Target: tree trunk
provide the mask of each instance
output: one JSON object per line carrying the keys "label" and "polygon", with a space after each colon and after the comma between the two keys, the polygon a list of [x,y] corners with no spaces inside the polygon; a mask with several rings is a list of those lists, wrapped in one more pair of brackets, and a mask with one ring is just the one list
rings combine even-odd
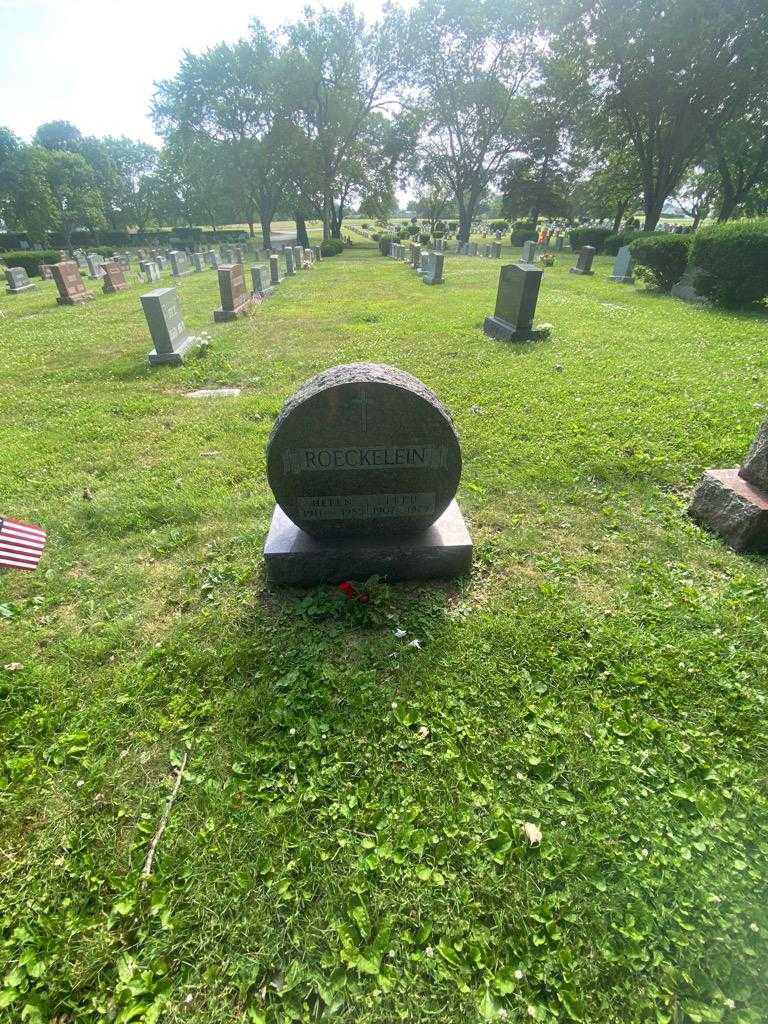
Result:
{"label": "tree trunk", "polygon": [[618,202],[614,216],[613,227],[613,233],[615,234],[619,232],[621,225],[621,223],[625,213],[627,205],[626,203]]}
{"label": "tree trunk", "polygon": [[271,218],[267,215],[262,214],[260,220],[263,239],[263,244],[265,249],[271,249]]}
{"label": "tree trunk", "polygon": [[295,214],[295,219],[297,242],[302,248],[309,248],[309,240],[306,225],[306,220],[304,216],[297,211]]}
{"label": "tree trunk", "polygon": [[530,222],[533,224],[534,228],[537,226],[540,213],[540,208],[538,204],[533,207],[530,216]]}
{"label": "tree trunk", "polygon": [[457,240],[461,242],[468,242],[471,231],[471,211],[466,208],[465,204],[462,201],[459,205],[459,224],[457,236]]}
{"label": "tree trunk", "polygon": [[644,194],[643,204],[645,221],[643,230],[646,232],[653,232],[656,228],[662,213],[664,202],[666,197],[659,196],[650,190],[647,190]]}
{"label": "tree trunk", "polygon": [[717,219],[719,223],[728,221],[733,215],[738,205],[737,196],[730,190],[723,193]]}

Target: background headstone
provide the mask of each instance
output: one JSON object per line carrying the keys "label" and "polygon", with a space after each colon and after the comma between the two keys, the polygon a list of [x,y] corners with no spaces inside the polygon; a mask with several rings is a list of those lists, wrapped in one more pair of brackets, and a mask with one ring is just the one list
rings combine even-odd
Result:
{"label": "background headstone", "polygon": [[149,354],[149,365],[181,365],[186,354],[201,343],[201,339],[190,335],[185,326],[176,289],[168,287],[155,290],[141,296],[141,302],[155,347]]}
{"label": "background headstone", "polygon": [[230,321],[244,314],[253,301],[253,296],[248,293],[245,282],[243,264],[238,263],[221,266],[218,271],[218,278],[221,301],[221,308],[214,310],[214,319],[217,323]]}
{"label": "background headstone", "polygon": [[428,263],[422,278],[423,282],[428,285],[438,285],[443,283],[443,269],[445,256],[443,252],[432,252],[429,257]]}
{"label": "background headstone", "polygon": [[280,274],[279,257],[275,253],[269,256],[270,282],[270,286],[274,287],[280,284]]}
{"label": "background headstone", "polygon": [[7,286],[6,291],[7,294],[16,294],[35,288],[35,283],[30,281],[25,268],[19,267],[12,267],[7,269],[5,273]]}
{"label": "background headstone", "polygon": [[175,250],[170,252],[169,256],[171,264],[172,276],[177,277],[184,276],[192,272],[191,268],[188,263],[188,258],[186,252]]}
{"label": "background headstone", "polygon": [[619,283],[634,283],[633,268],[633,262],[629,247],[628,245],[620,248],[615,259],[614,266],[608,280]]}
{"label": "background headstone", "polygon": [[252,286],[254,295],[260,298],[268,298],[272,293],[272,289],[266,284],[266,272],[260,267],[251,267]]}
{"label": "background headstone", "polygon": [[535,261],[537,250],[537,243],[532,240],[528,240],[523,243],[522,249],[521,262],[529,264],[533,264]]}
{"label": "background headstone", "polygon": [[583,246],[578,256],[576,267],[570,267],[570,273],[585,275],[591,275],[595,272],[592,269],[592,264],[596,249],[591,246]]}
{"label": "background headstone", "polygon": [[128,289],[128,283],[126,282],[123,270],[119,263],[113,262],[108,262],[103,265],[104,274],[102,287],[104,294],[111,294]]}
{"label": "background headstone", "polygon": [[295,273],[293,248],[287,247],[284,250],[286,269],[286,276],[293,276]]}
{"label": "background headstone", "polygon": [[94,299],[96,295],[86,289],[79,267],[75,261],[65,261],[52,266],[52,274],[58,290],[57,303],[61,305],[73,305]]}
{"label": "background headstone", "polygon": [[551,331],[550,325],[533,326],[533,322],[543,271],[529,263],[502,265],[499,280],[494,316],[486,318],[484,325],[484,333],[491,337],[508,341],[524,341],[539,340],[548,336]]}

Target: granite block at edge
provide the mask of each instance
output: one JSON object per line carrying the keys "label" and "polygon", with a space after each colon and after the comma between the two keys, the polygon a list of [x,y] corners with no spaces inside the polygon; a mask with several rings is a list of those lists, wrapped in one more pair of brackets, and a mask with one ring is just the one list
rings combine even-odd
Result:
{"label": "granite block at edge", "polygon": [[757,489],[740,477],[738,468],[707,470],[695,491],[687,511],[690,517],[703,527],[721,536],[730,547],[739,552],[768,552],[768,494]]}
{"label": "granite block at edge", "polygon": [[313,538],[296,526],[276,504],[264,549],[266,574],[269,582],[285,585],[305,585],[340,582],[348,579],[363,580],[375,574],[390,581],[457,577],[468,574],[472,566],[473,543],[458,505],[454,499],[441,517],[427,530],[416,534],[384,538],[375,537]]}

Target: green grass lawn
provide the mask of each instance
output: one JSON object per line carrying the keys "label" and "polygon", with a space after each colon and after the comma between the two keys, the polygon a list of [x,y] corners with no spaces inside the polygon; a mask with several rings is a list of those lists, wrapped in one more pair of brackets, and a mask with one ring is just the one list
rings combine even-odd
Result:
{"label": "green grass lawn", "polygon": [[[39,572],[0,576],[0,702],[3,745],[0,796],[0,1020],[79,1024],[96,1021],[220,1024],[331,1020],[353,1024],[580,1021],[585,1024],[764,1023],[768,1018],[768,753],[766,719],[768,562],[736,555],[686,520],[687,497],[705,467],[733,465],[744,454],[768,405],[768,318],[715,312],[606,281],[612,260],[598,257],[595,277],[569,275],[570,254],[545,273],[537,318],[555,325],[547,343],[515,347],[484,337],[482,319],[493,311],[500,262],[448,255],[445,286],[434,289],[357,239],[352,249],[286,281],[244,321],[213,325],[218,289],[214,272],[184,277],[178,288],[189,329],[211,332],[212,348],[180,369],[148,369],[150,341],[138,298],[146,285],[75,308],[57,308],[53,283],[0,300],[0,512],[47,526],[51,540]],[[265,444],[277,410],[302,381],[322,368],[356,359],[391,363],[423,379],[453,412],[462,442],[465,469],[458,497],[477,545],[474,573],[466,581],[374,587],[370,606],[352,605],[329,588],[284,592],[264,584],[261,550],[274,504],[265,479]],[[189,763],[148,882],[140,871],[185,750]],[[184,393],[202,385],[240,385],[237,399],[192,402]],[[541,846],[530,847],[521,828],[528,821],[542,830]]]}

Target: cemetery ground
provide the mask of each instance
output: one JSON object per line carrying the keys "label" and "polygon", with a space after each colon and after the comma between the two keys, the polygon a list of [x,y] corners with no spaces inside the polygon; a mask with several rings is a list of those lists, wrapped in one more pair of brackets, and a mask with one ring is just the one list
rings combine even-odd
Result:
{"label": "cemetery ground", "polygon": [[[0,453],[3,512],[48,527],[50,544],[38,573],[0,577],[0,707],[2,715],[0,1021],[282,1022],[327,1019],[364,1024],[404,1021],[763,1022],[767,1019],[768,798],[766,794],[767,562],[737,555],[685,518],[686,502],[704,468],[736,464],[765,416],[768,318],[703,309],[607,280],[613,259],[596,258],[594,278],[570,276],[568,253],[545,272],[536,319],[555,328],[545,343],[515,346],[484,337],[481,324],[493,312],[500,261],[447,255],[444,286],[427,289],[411,271],[356,240],[354,249],[284,282],[242,321],[213,325],[219,290],[212,270],[175,281],[190,332],[210,332],[212,346],[179,369],[146,366],[150,342],[139,300],[146,284],[74,308],[57,308],[53,282],[0,300],[3,444]],[[275,415],[301,382],[324,367],[355,360],[386,362],[416,375],[435,391],[455,417],[465,460],[459,499],[477,546],[472,577],[446,584],[368,584],[369,604],[351,602],[332,587],[283,591],[266,587],[260,554],[274,504],[265,479],[264,448]],[[142,867],[185,753],[188,762],[149,879]],[[238,398],[191,401],[185,393],[208,385],[242,387]]]}

